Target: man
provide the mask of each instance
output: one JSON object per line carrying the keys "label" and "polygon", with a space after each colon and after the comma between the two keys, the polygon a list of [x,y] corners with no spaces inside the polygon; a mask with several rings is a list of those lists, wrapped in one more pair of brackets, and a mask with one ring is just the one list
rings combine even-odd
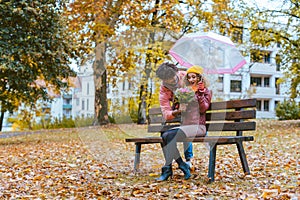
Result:
{"label": "man", "polygon": [[[177,67],[173,64],[167,62],[162,64],[157,68],[156,75],[162,80],[162,84],[160,88],[159,101],[163,116],[166,120],[170,120],[175,118],[175,116],[179,114],[181,112],[178,108],[176,101],[176,97],[175,97],[174,93],[177,88],[183,87],[184,83],[184,77],[186,76],[186,72],[184,71],[179,71]],[[191,160],[193,157],[193,151],[192,142],[184,142],[184,154],[186,161],[186,162],[189,166],[191,169],[192,163],[191,165]]]}

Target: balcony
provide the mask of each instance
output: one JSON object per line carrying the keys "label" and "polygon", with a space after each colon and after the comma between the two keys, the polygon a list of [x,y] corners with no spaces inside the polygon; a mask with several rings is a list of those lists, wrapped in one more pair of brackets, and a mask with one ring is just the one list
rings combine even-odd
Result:
{"label": "balcony", "polygon": [[66,99],[72,99],[72,95],[70,94],[63,94],[63,98]]}
{"label": "balcony", "polygon": [[70,104],[64,104],[63,107],[64,110],[71,109],[72,109],[72,105]]}
{"label": "balcony", "polygon": [[276,73],[277,72],[276,70],[276,66],[268,63],[253,63],[253,64],[250,68],[250,73],[253,74],[270,75],[272,75]]}
{"label": "balcony", "polygon": [[277,95],[275,93],[275,87],[256,87],[256,93],[253,95],[260,97],[262,96],[267,97],[273,96]]}

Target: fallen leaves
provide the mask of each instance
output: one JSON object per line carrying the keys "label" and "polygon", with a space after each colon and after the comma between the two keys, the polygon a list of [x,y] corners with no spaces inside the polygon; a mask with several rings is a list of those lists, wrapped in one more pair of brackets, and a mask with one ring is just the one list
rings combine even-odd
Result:
{"label": "fallen leaves", "polygon": [[159,176],[164,162],[160,144],[143,145],[140,168],[139,172],[133,172],[133,166],[135,147],[132,143],[124,143],[124,138],[131,136],[143,136],[148,134],[145,126],[131,125],[124,125],[78,129],[74,129],[35,135],[35,134],[0,140],[0,197],[7,199],[216,199],[299,199],[300,190],[299,149],[298,151],[300,131],[298,123],[281,122],[269,120],[258,121],[257,131],[245,134],[254,136],[256,141],[244,143],[251,174],[244,175],[235,145],[218,147],[216,165],[216,181],[211,184],[207,184],[208,150],[205,144],[194,144],[194,155],[192,176],[190,180],[184,181],[182,172],[173,164],[174,174],[172,180],[156,183],[155,178]]}

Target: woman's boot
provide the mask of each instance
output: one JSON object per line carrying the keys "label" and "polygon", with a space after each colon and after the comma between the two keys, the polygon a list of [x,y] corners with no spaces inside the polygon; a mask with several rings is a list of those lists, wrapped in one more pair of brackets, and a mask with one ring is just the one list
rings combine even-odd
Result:
{"label": "woman's boot", "polygon": [[184,162],[180,162],[182,163],[179,165],[179,168],[183,171],[184,175],[184,179],[186,180],[190,178],[191,177],[189,165]]}
{"label": "woman's boot", "polygon": [[172,167],[170,166],[165,166],[163,167],[162,168],[162,173],[160,177],[155,180],[159,181],[163,181],[167,180],[171,175],[171,179],[173,174],[172,169]]}

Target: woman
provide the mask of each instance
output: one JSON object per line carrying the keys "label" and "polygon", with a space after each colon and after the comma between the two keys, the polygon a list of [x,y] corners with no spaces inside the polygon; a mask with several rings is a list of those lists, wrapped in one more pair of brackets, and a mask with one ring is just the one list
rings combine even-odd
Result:
{"label": "woman", "polygon": [[177,141],[181,140],[187,137],[196,137],[205,136],[206,132],[206,116],[206,110],[209,108],[212,96],[210,91],[207,87],[205,79],[203,77],[203,68],[198,66],[191,66],[187,71],[186,80],[187,84],[194,92],[194,99],[188,103],[186,107],[181,104],[180,108],[177,112],[173,112],[173,115],[181,114],[182,118],[182,125],[178,128],[171,129],[163,133],[162,135],[165,160],[165,164],[162,168],[162,175],[156,180],[162,181],[166,180],[173,175],[172,168],[172,163],[174,159],[178,164],[179,168],[183,171],[185,179],[189,179],[191,175],[189,166],[183,161],[177,148]]}

